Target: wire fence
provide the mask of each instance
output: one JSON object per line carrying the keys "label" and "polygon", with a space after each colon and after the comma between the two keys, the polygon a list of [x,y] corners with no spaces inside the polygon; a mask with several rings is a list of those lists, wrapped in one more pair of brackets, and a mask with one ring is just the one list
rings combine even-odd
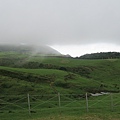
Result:
{"label": "wire fence", "polygon": [[63,94],[57,93],[59,94],[52,94],[46,95],[48,94],[40,95],[29,95],[31,94],[23,95],[8,95],[0,96],[0,113],[8,113],[25,112],[30,115],[33,113],[36,113],[42,111],[50,111],[54,110],[54,112],[60,112],[64,110],[70,111],[68,110],[86,111],[84,112],[97,111],[120,111],[120,93],[115,93],[105,94],[98,96],[91,95],[86,93],[85,95],[73,94]]}

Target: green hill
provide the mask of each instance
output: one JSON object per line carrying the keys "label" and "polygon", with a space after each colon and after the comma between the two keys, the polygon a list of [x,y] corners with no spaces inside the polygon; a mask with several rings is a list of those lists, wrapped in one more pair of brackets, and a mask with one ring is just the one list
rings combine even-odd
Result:
{"label": "green hill", "polygon": [[[10,57],[5,59],[12,59],[14,63],[15,64],[10,64],[6,62],[5,64],[0,67],[0,94],[25,94],[29,93],[34,94],[48,94],[60,92],[60,93],[73,94],[83,94],[86,92],[92,92],[92,93],[105,91],[108,92],[119,92],[120,90],[120,83],[119,85],[120,79],[120,60],[118,59],[106,60],[82,60],[70,58],[56,57],[46,57],[44,58],[40,56],[34,56],[30,57],[28,56],[26,57],[26,61],[24,61],[26,55],[20,55],[22,59],[18,59],[15,61]],[[3,59],[2,55],[1,58]]]}
{"label": "green hill", "polygon": [[48,46],[44,45],[31,45],[23,44],[25,45],[18,44],[20,45],[10,44],[0,44],[0,52],[4,53],[5,54],[11,54],[9,55],[18,53],[20,54],[24,54],[35,55],[37,54],[42,55],[46,55],[44,56],[49,55],[59,55],[60,57],[61,53],[54,49]]}
{"label": "green hill", "polygon": [[33,54],[29,52],[28,47],[18,47],[14,47],[14,50],[11,46],[5,47],[1,47],[0,45],[0,94],[25,94],[29,93],[34,94],[48,94],[60,92],[60,93],[73,94],[83,94],[86,92],[90,93],[103,92],[119,92],[120,90],[120,59],[94,59],[90,60],[86,59],[79,59],[57,55],[43,55],[39,53]]}
{"label": "green hill", "polygon": [[86,54],[79,57],[77,58],[82,59],[111,59],[120,58],[120,52],[99,52],[101,53],[96,53]]}
{"label": "green hill", "polygon": [[[47,93],[45,94],[57,93],[59,92],[68,94],[69,93],[73,94],[83,93],[87,91],[91,91],[97,90],[97,87],[99,87],[99,83],[96,82],[96,81],[85,78],[73,73],[64,71],[51,69],[52,70],[46,69],[24,69],[12,68],[0,67],[0,72],[1,80],[0,78],[1,86],[1,93],[4,94],[15,94],[15,91],[17,92],[16,94],[27,94],[28,92],[32,94],[32,93],[43,94]],[[88,85],[94,89],[88,89]]]}

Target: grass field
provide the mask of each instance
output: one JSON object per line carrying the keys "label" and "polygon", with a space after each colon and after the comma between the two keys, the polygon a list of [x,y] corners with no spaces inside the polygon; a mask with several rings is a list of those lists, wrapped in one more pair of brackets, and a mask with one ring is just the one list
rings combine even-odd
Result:
{"label": "grass field", "polygon": [[0,113],[1,120],[52,120],[50,119],[55,120],[119,120],[120,118],[120,112],[89,112],[89,113],[78,111],[66,112],[68,113],[64,112],[66,113],[58,113],[55,111],[50,111],[52,110],[45,112],[34,113],[31,115],[30,115],[23,113],[8,113],[6,114]]}
{"label": "grass field", "polygon": [[[24,97],[22,96],[17,99],[18,96],[6,96],[6,98],[11,98],[12,101],[7,102],[3,108],[2,106],[2,109],[0,113],[1,120],[44,120],[48,120],[53,119],[53,120],[57,119],[70,120],[88,120],[86,119],[95,120],[119,120],[120,118],[120,98],[119,94],[107,94],[108,95],[104,95],[95,97],[88,97],[87,102],[88,100],[88,110],[87,107],[86,98],[82,97],[75,98],[73,97],[71,98],[72,95],[60,95],[60,102],[57,95],[44,95],[44,97],[43,97],[36,95],[30,95],[30,115],[29,113],[29,109],[27,101],[27,94],[25,98],[26,99],[20,99],[20,98]],[[111,95],[112,95],[112,99],[111,96]],[[14,97],[14,101],[13,99]]]}
{"label": "grass field", "polygon": [[[32,55],[11,53],[2,53],[1,51],[0,56],[0,108],[2,107],[2,102],[6,105],[9,103],[11,104],[4,108],[6,109],[0,109],[0,116],[0,120],[57,120],[55,119],[62,120],[120,120],[120,108],[119,97],[112,97],[116,99],[111,102],[111,96],[104,98],[103,96],[95,97],[90,97],[90,93],[103,92],[111,92],[116,93],[120,92],[120,59],[110,59],[102,60],[104,59],[94,60],[86,60],[69,58],[59,57],[48,57],[36,55]],[[48,96],[52,94],[61,93],[61,107],[57,107],[59,106],[58,98],[56,98],[54,102],[50,100],[45,104],[35,107],[34,111],[35,109],[35,113],[31,113],[30,116],[28,110],[27,96],[28,92],[30,94],[31,110],[35,106],[47,100],[45,99],[50,99],[50,96],[43,99],[37,100],[36,99],[37,96],[47,94]],[[76,96],[70,98],[66,98],[62,97],[62,94],[76,94],[80,96],[83,101],[76,100]],[[89,112],[86,111],[86,105],[85,94],[87,91],[89,98]],[[25,107],[25,110],[18,109],[17,106],[13,106],[11,103],[16,103],[16,100],[20,101],[21,107]],[[22,95],[26,97],[23,100],[22,97],[17,97],[17,95]],[[112,102],[114,106],[113,112],[111,106]],[[12,99],[11,96],[15,96]],[[67,104],[67,107],[64,105]],[[42,63],[42,67],[40,66]],[[104,107],[107,106],[107,108]],[[80,109],[79,107],[80,104]]]}

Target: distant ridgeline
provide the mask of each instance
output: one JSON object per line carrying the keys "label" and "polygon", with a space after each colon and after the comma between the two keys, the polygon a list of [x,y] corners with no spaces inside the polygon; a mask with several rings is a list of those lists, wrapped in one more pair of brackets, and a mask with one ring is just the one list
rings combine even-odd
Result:
{"label": "distant ridgeline", "polygon": [[61,53],[54,49],[48,46],[44,45],[36,46],[38,45],[13,45],[9,44],[1,45],[0,43],[0,52],[16,53],[33,54],[31,55],[35,54],[34,55],[36,54],[49,55],[59,55],[60,57]]}
{"label": "distant ridgeline", "polygon": [[82,55],[82,56],[76,58],[83,59],[111,59],[120,58],[120,52],[101,52],[99,53],[95,53]]}

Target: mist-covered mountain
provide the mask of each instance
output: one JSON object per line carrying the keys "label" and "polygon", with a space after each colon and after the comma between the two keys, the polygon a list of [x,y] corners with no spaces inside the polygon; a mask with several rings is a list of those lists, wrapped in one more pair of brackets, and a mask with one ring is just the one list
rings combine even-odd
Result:
{"label": "mist-covered mountain", "polygon": [[48,46],[44,45],[36,46],[38,45],[18,45],[4,44],[5,45],[1,44],[0,47],[0,52],[11,52],[26,53],[35,54],[50,55],[61,55],[61,53],[54,49]]}

